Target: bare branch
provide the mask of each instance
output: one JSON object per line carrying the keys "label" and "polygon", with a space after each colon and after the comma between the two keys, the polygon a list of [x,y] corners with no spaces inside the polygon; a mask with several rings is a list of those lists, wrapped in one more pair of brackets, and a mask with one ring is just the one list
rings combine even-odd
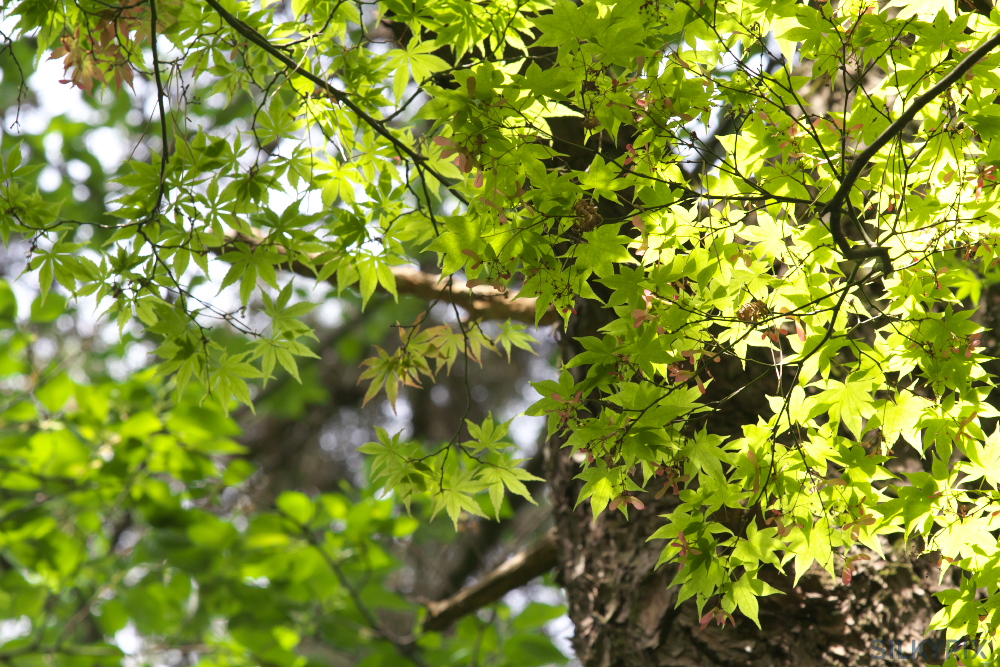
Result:
{"label": "bare branch", "polygon": [[[517,293],[502,292],[488,285],[469,286],[466,282],[458,279],[424,272],[411,267],[391,267],[398,293],[412,295],[430,301],[439,301],[459,306],[476,318],[483,320],[512,320],[531,324],[535,323],[537,298],[532,297],[519,298]],[[212,252],[223,253],[226,247],[242,242],[252,248],[266,246],[282,255],[287,255],[287,249],[277,244],[270,244],[260,238],[239,232],[232,231],[227,234],[227,244],[221,248],[213,248]],[[310,278],[316,278],[316,270],[303,262],[291,261],[287,267],[294,273]],[[558,312],[551,306],[542,316],[537,324],[544,325],[556,323],[559,319]],[[335,275],[327,281],[336,286]]]}
{"label": "bare branch", "polygon": [[506,593],[527,583],[532,579],[552,569],[557,564],[556,534],[554,527],[529,548],[513,556],[477,583],[464,589],[444,600],[425,602],[429,615],[423,626],[425,631],[435,631],[444,629],[457,619],[499,599]]}

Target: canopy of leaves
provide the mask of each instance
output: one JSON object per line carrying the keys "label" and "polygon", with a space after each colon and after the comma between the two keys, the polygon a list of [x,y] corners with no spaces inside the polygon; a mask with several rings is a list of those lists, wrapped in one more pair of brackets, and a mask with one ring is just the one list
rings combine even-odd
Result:
{"label": "canopy of leaves", "polygon": [[[487,352],[533,347],[527,324],[572,322],[585,303],[603,309],[607,323],[578,337],[579,353],[541,383],[527,413],[548,418],[548,435],[582,461],[580,501],[601,512],[635,513],[658,493],[678,496],[653,538],[665,540],[661,562],[678,562],[679,601],[695,598],[707,624],[739,613],[757,622],[758,597],[777,592],[757,577],[761,568],[793,566],[797,578],[816,563],[849,582],[859,546],[881,554],[888,536],[907,539],[962,574],[960,588],[943,594],[934,625],[953,637],[993,637],[1000,625],[1000,465],[992,380],[976,311],[1000,256],[997,173],[1000,162],[1000,17],[942,3],[587,0],[192,2],[8,2],[2,92],[24,96],[23,77],[43,59],[58,58],[109,128],[134,139],[138,149],[108,170],[91,154],[95,196],[83,202],[38,190],[48,133],[81,142],[86,129],[58,123],[38,134],[4,134],[0,189],[0,234],[6,246],[24,241],[39,290],[35,320],[68,297],[95,299],[121,332],[136,326],[156,340],[157,365],[120,382],[34,367],[29,357],[31,330],[6,294],[2,369],[14,390],[3,405],[0,613],[30,623],[30,632],[0,648],[0,658],[118,660],[113,635],[125,626],[204,656],[203,664],[292,664],[335,659],[312,653],[314,641],[375,664],[452,664],[473,651],[492,652],[497,663],[542,664],[554,658],[549,643],[531,643],[529,622],[441,635],[390,636],[373,609],[407,605],[379,583],[395,562],[381,543],[416,529],[400,506],[420,502],[458,524],[466,515],[499,515],[505,496],[532,497],[507,425],[492,417],[467,423],[449,442],[425,442],[383,429],[360,450],[368,457],[368,488],[356,496],[281,494],[271,509],[235,513],[220,500],[247,476],[228,414],[281,374],[295,376],[315,353],[311,287],[325,281],[370,309],[377,295],[413,295],[452,309],[451,320],[433,324],[423,312],[399,323],[400,345],[380,347],[363,363],[367,402],[383,392],[394,408],[402,388],[438,382],[449,372],[471,373]],[[768,410],[719,429],[743,391],[766,395]],[[120,549],[121,516],[141,521],[147,533],[134,549]],[[736,383],[712,373],[728,364],[740,369]],[[816,101],[824,90],[837,97],[835,108]]]}

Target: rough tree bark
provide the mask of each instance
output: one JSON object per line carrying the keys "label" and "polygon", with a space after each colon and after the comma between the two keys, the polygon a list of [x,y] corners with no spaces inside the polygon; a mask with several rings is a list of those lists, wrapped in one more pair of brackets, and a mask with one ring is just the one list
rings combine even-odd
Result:
{"label": "rough tree bark", "polygon": [[[676,607],[678,589],[669,586],[677,568],[673,564],[654,569],[665,542],[646,538],[664,523],[660,516],[677,500],[669,495],[657,502],[651,494],[640,496],[646,507],[643,511],[630,510],[630,521],[619,512],[606,511],[594,522],[588,503],[575,508],[582,482],[574,478],[583,468],[561,448],[562,441],[555,437],[547,445],[547,473],[557,531],[558,581],[564,586],[575,631],[572,647],[585,667],[690,667],[708,665],[870,665],[891,641],[906,654],[925,637],[926,627],[939,605],[931,593],[951,586],[949,579],[939,584],[939,571],[933,558],[916,556],[914,545],[884,543],[885,559],[868,560],[847,586],[817,565],[795,585],[791,563],[784,573],[769,567],[768,583],[784,593],[760,599],[760,630],[746,619],[735,626],[701,625],[693,598]],[[714,381],[705,398],[707,404],[729,397],[704,423],[712,433],[738,435],[744,424],[753,424],[770,412],[764,395],[777,389],[773,374],[757,381],[752,391],[737,391],[760,375],[731,357],[711,369]],[[581,300],[561,344],[564,360],[579,353],[573,337],[594,336],[607,319],[598,303]],[[828,88],[810,101],[821,110],[843,102],[843,91]],[[942,651],[926,644],[924,657],[945,659]],[[900,465],[916,469],[920,464],[901,453]],[[735,530],[743,522],[740,516],[729,522]],[[763,529],[760,517],[750,517]]]}
{"label": "rough tree bark", "polygon": [[[595,523],[587,503],[574,509],[582,483],[574,477],[582,470],[555,438],[549,442],[547,472],[557,531],[557,580],[564,586],[575,631],[572,647],[585,667],[691,667],[709,665],[866,665],[880,651],[878,641],[901,641],[905,651],[921,640],[936,606],[931,593],[937,589],[938,570],[928,558],[916,558],[903,546],[886,545],[886,559],[870,561],[847,586],[817,566],[793,586],[791,564],[786,572],[772,571],[767,581],[784,594],[761,599],[760,630],[747,620],[720,628],[714,622],[702,628],[693,598],[676,607],[677,589],[669,587],[677,566],[654,568],[665,542],[646,540],[664,521],[658,517],[677,501],[669,495],[658,501],[642,495],[646,509],[632,512],[628,521],[618,512],[604,512]],[[761,412],[762,392],[742,392],[725,406],[726,419],[717,430],[730,433],[744,423],[754,423]],[[593,335],[602,318],[592,305],[581,303],[571,328],[572,335]],[[718,386],[738,387],[746,382],[738,363],[726,363],[725,373],[715,372]],[[567,354],[574,354],[572,338],[566,335],[562,343]]]}

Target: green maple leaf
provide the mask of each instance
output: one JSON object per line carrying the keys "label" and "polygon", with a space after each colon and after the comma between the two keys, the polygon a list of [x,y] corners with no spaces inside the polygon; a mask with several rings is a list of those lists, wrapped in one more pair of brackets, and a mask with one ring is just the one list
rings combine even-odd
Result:
{"label": "green maple leaf", "polygon": [[863,431],[863,420],[875,414],[875,406],[872,394],[878,381],[873,372],[853,375],[844,383],[834,380],[827,380],[822,384],[827,388],[816,397],[816,402],[809,416],[814,417],[828,410],[832,418],[838,420],[854,434],[855,438],[860,438]]}
{"label": "green maple leaf", "polygon": [[591,271],[602,278],[614,275],[614,265],[620,263],[636,263],[626,247],[633,239],[619,234],[621,224],[610,224],[601,226],[594,230],[584,234],[585,243],[575,246],[576,266],[584,270],[585,276]]}
{"label": "green maple leaf", "polygon": [[930,402],[927,398],[921,397],[909,391],[901,390],[896,396],[895,401],[887,400],[883,408],[877,413],[881,422],[882,434],[886,444],[893,445],[900,436],[910,444],[923,456],[923,448],[919,425],[921,419]]}
{"label": "green maple leaf", "polygon": [[563,46],[592,36],[596,27],[600,27],[598,16],[599,9],[597,3],[584,3],[579,6],[569,0],[561,0],[555,4],[551,14],[534,17],[532,21],[541,31],[541,37],[535,42],[536,46]]}
{"label": "green maple leaf", "polygon": [[621,475],[621,470],[614,468],[608,468],[603,460],[597,459],[594,465],[580,473],[577,478],[587,481],[581,490],[576,504],[577,506],[586,499],[590,497],[594,520],[606,509],[612,498],[618,495],[615,489],[616,483]]}
{"label": "green maple leaf", "polygon": [[969,461],[960,463],[961,468],[967,475],[964,481],[969,482],[981,478],[996,487],[1000,484],[1000,427],[986,439],[988,440],[981,445],[973,443],[965,448]]}
{"label": "green maple leaf", "polygon": [[432,512],[432,520],[444,508],[456,527],[463,511],[477,516],[486,517],[485,513],[473,497],[487,487],[482,480],[476,479],[476,470],[468,470],[452,476],[434,497]]}
{"label": "green maple leaf", "polygon": [[516,466],[524,460],[513,460],[505,456],[502,461],[494,465],[489,465],[482,469],[480,480],[489,485],[489,495],[494,508],[495,518],[499,521],[499,513],[502,503],[505,489],[524,498],[532,504],[537,504],[525,485],[523,481],[544,481],[543,479],[534,475],[522,468]]}

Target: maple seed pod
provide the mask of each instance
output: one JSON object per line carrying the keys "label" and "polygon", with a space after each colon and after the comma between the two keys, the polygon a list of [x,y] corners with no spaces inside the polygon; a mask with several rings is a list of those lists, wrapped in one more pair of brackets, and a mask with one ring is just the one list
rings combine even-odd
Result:
{"label": "maple seed pod", "polygon": [[737,318],[742,321],[748,323],[755,323],[759,321],[770,314],[770,310],[766,304],[758,299],[754,299],[739,308],[737,312]]}
{"label": "maple seed pod", "polygon": [[595,129],[600,123],[600,122],[595,115],[590,114],[585,117],[583,124],[584,128],[591,130]]}
{"label": "maple seed pod", "polygon": [[591,199],[582,199],[573,204],[573,211],[576,215],[576,221],[574,225],[574,231],[581,233],[593,230],[598,225],[603,221],[603,217],[599,213],[596,204]]}

